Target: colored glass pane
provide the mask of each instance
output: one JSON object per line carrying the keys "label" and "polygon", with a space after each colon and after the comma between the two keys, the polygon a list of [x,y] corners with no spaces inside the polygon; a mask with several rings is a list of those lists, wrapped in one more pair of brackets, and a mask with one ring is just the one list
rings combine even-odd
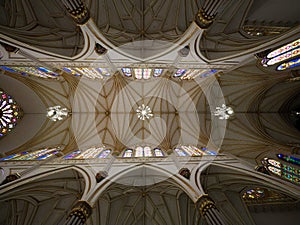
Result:
{"label": "colored glass pane", "polygon": [[122,68],[122,72],[123,72],[125,76],[130,77],[132,76],[132,69],[130,68]]}
{"label": "colored glass pane", "polygon": [[199,152],[197,147],[196,149],[194,146],[181,146],[181,148],[185,151],[191,156],[200,156],[202,155],[200,151]]}
{"label": "colored glass pane", "polygon": [[1,159],[2,160],[43,160],[48,158],[58,153],[58,148],[47,148],[38,150],[34,151],[28,152],[23,152],[11,155]]}
{"label": "colored glass pane", "polygon": [[123,155],[123,157],[128,158],[133,156],[133,150],[131,149],[126,149]]}
{"label": "colored glass pane", "polygon": [[2,90],[0,88],[0,137],[4,136],[16,126],[22,115],[22,111],[21,109],[13,98]]}
{"label": "colored glass pane", "polygon": [[294,68],[295,67],[300,66],[300,58],[296,58],[296,59],[291,60],[287,62],[280,64],[277,68],[277,70],[282,71],[288,69]]}
{"label": "colored glass pane", "polygon": [[160,76],[162,74],[163,70],[164,69],[154,69],[154,71],[153,76],[156,77]]}
{"label": "colored glass pane", "polygon": [[268,163],[278,168],[281,168],[281,166],[280,162],[273,159],[267,159]]}
{"label": "colored glass pane", "polygon": [[145,148],[144,146],[144,156],[147,157],[151,157],[152,155],[152,151],[150,147],[146,146]]}
{"label": "colored glass pane", "polygon": [[13,73],[17,72],[17,71],[9,67],[4,66],[0,66],[0,69],[11,72],[15,72]]}
{"label": "colored glass pane", "polygon": [[110,76],[111,75],[108,69],[104,68],[97,68],[101,73],[103,76]]}
{"label": "colored glass pane", "polygon": [[187,156],[187,153],[181,149],[179,148],[175,148],[174,150],[178,155],[179,156]]}
{"label": "colored glass pane", "polygon": [[269,171],[270,171],[275,174],[279,176],[281,176],[281,169],[271,166],[268,166]]}
{"label": "colored glass pane", "polygon": [[273,58],[268,61],[267,60],[267,64],[268,66],[273,65],[280,62],[287,60],[300,55],[300,48],[296,48],[298,49],[295,49],[291,51],[285,53],[281,55],[277,56]]}
{"label": "colored glass pane", "polygon": [[143,147],[140,147],[140,146],[136,148],[135,151],[135,157],[143,157],[144,155],[144,151]]}
{"label": "colored glass pane", "polygon": [[23,75],[27,75],[34,76],[42,78],[55,78],[59,75],[56,73],[55,73],[52,71],[42,67],[12,67],[10,68],[22,74]]}
{"label": "colored glass pane", "polygon": [[298,39],[294,41],[275,50],[271,52],[267,55],[267,58],[273,58],[279,55],[289,51],[296,48],[300,47],[300,39]]}
{"label": "colored glass pane", "polygon": [[81,74],[77,71],[73,69],[68,67],[64,67],[63,70],[67,72],[72,74],[74,76],[81,76]]}
{"label": "colored glass pane", "polygon": [[157,157],[163,157],[164,156],[161,150],[162,149],[156,148],[154,150],[154,155]]}
{"label": "colored glass pane", "polygon": [[72,159],[79,155],[81,152],[80,150],[75,150],[77,151],[74,151],[63,158],[66,159]]}
{"label": "colored glass pane", "polygon": [[23,152],[21,153],[13,154],[0,159],[0,161],[13,160],[14,160],[20,156],[23,155],[27,154],[29,152]]}
{"label": "colored glass pane", "polygon": [[79,71],[83,76],[91,79],[102,79],[103,77],[100,71],[96,68],[80,67],[79,68],[75,68],[75,70]]}
{"label": "colored glass pane", "polygon": [[184,69],[178,69],[174,75],[174,77],[179,77],[183,76],[186,72],[186,70]]}
{"label": "colored glass pane", "polygon": [[300,159],[295,157],[282,154],[277,154],[277,156],[278,158],[283,160],[287,162],[289,162],[296,165],[300,165]]}
{"label": "colored glass pane", "polygon": [[145,79],[149,79],[151,76],[151,71],[153,70],[149,69],[143,69],[143,78]]}
{"label": "colored glass pane", "polygon": [[108,156],[111,152],[111,150],[107,149],[105,150],[104,150],[99,154],[98,158],[104,158],[108,157]]}
{"label": "colored glass pane", "polygon": [[254,189],[250,189],[244,192],[242,196],[243,199],[246,200],[254,200],[254,199],[256,200],[261,199],[265,197],[265,193],[264,189],[256,188]]}
{"label": "colored glass pane", "polygon": [[143,70],[141,69],[134,69],[135,77],[137,79],[142,79],[143,75]]}

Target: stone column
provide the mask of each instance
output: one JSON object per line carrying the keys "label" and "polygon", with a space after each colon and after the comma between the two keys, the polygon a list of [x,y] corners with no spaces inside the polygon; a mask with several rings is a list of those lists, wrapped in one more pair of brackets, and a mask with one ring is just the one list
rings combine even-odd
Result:
{"label": "stone column", "polygon": [[78,201],[73,208],[68,217],[67,220],[64,225],[84,225],[87,219],[88,219],[92,212],[92,208],[87,201]]}
{"label": "stone column", "polygon": [[196,204],[200,211],[201,216],[204,217],[208,225],[228,225],[228,223],[225,219],[221,212],[217,209],[213,200],[207,195],[202,195],[198,200]]}

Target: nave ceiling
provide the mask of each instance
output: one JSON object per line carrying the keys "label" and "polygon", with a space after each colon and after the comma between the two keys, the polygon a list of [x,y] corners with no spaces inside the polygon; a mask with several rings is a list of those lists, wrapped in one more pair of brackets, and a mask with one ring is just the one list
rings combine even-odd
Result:
{"label": "nave ceiling", "polygon": [[[0,207],[0,213],[7,216],[0,219],[0,224],[62,224],[75,202],[80,199],[91,200],[93,213],[86,224],[135,224],[139,225],[158,224],[203,224],[202,216],[196,208],[197,195],[208,193],[222,212],[235,217],[235,224],[264,224],[264,219],[257,213],[262,212],[271,217],[273,206],[247,205],[241,200],[241,194],[248,188],[262,187],[280,193],[288,203],[282,206],[276,206],[276,212],[287,206],[287,213],[293,213],[299,210],[299,194],[296,185],[257,172],[253,169],[266,157],[275,157],[277,153],[290,154],[299,154],[299,132],[290,112],[299,108],[300,74],[298,67],[277,72],[276,65],[264,67],[261,62],[263,54],[300,37],[300,20],[296,0],[289,0],[284,6],[279,0],[267,1],[250,0],[242,1],[224,0],[212,24],[204,28],[199,25],[197,13],[205,4],[204,0],[187,1],[181,0],[139,0],[84,1],[90,17],[82,23],[73,18],[60,0],[36,0],[14,1],[2,0],[0,4],[0,87],[15,98],[25,114],[16,127],[0,140],[0,157],[29,150],[35,150],[49,146],[60,146],[64,156],[75,150],[104,145],[113,154],[107,159],[75,160],[55,159],[31,165],[31,161],[12,164],[12,168],[5,167],[4,172],[24,172],[25,176],[21,178],[22,186],[14,182],[15,191],[0,189],[0,200],[5,207]],[[188,157],[189,162],[174,157],[173,149],[181,145],[204,146],[220,155],[210,157]],[[125,149],[134,149],[138,146],[160,147],[164,154],[161,158],[121,158]],[[57,75],[46,78],[21,75],[21,72],[8,70],[3,67],[18,69],[43,67]],[[67,109],[71,112],[63,121],[52,122],[46,116],[47,108],[57,105]],[[221,120],[213,114],[223,103],[233,108],[234,114],[227,120]],[[150,119],[140,120],[136,110],[143,105],[149,106],[153,115]],[[99,184],[95,180],[96,173],[108,170],[110,178]],[[181,79],[178,75],[180,69],[200,75],[194,79]],[[184,166],[191,170],[192,179],[188,180],[177,173]],[[159,171],[173,171],[177,171],[161,182]],[[103,72],[96,78],[87,75],[90,68]],[[157,167],[150,172],[143,168],[156,163]],[[150,78],[136,75],[152,70]],[[154,69],[161,69],[160,75],[154,76]],[[141,180],[156,184],[140,185]],[[80,76],[74,75],[72,71],[82,71]],[[133,170],[132,174],[124,175],[127,170]],[[282,191],[281,187],[288,187],[287,191]],[[130,69],[132,76],[126,75]]]}

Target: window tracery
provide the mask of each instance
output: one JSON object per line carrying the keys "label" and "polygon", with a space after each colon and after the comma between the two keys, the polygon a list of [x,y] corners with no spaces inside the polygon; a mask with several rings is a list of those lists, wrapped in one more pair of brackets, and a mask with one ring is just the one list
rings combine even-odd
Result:
{"label": "window tracery", "polygon": [[266,67],[275,65],[276,64],[281,63],[281,64],[277,66],[276,70],[280,71],[288,69],[293,68],[300,65],[300,57],[299,59],[300,51],[300,39],[296,40],[276,49],[270,52],[264,57],[263,57],[261,61],[262,65]]}
{"label": "window tracery", "polygon": [[12,97],[6,93],[1,89],[0,90],[0,137],[4,136],[16,126],[18,121],[20,120],[22,115],[22,111],[20,107]]}
{"label": "window tracery", "polygon": [[265,167],[267,168],[270,173],[280,177],[283,179],[284,179],[296,184],[300,184],[300,169],[299,169],[295,167],[278,161],[274,159],[268,158],[264,158],[262,162]]}
{"label": "window tracery", "polygon": [[59,147],[54,147],[52,148],[44,148],[34,151],[26,151],[18,153],[13,154],[0,159],[0,161],[15,160],[44,160],[49,158],[57,154],[61,151],[61,148]]}
{"label": "window tracery", "polygon": [[198,147],[190,145],[182,145],[175,148],[174,149],[174,153],[175,151],[177,155],[183,157],[187,156],[198,157],[204,155],[217,155],[217,153],[213,151],[206,149],[208,148],[202,147],[198,148]]}
{"label": "window tracery", "polygon": [[162,75],[164,71],[163,69],[159,68],[131,68],[128,67],[120,69],[125,77],[132,77],[139,80],[143,80],[141,79],[147,80],[151,78],[152,77],[158,77]]}
{"label": "window tracery", "polygon": [[106,158],[110,155],[111,151],[110,149],[106,149],[105,147],[92,147],[82,151],[80,150],[76,150],[65,156],[64,159],[89,159],[102,158]]}

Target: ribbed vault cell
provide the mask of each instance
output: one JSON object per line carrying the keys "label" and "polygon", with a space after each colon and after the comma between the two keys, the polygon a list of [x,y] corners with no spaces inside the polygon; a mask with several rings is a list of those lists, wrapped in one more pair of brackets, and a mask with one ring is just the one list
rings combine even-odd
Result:
{"label": "ribbed vault cell", "polygon": [[194,204],[188,196],[182,191],[170,183],[165,182],[153,185],[136,187],[132,186],[127,186],[119,184],[112,184],[100,197],[97,202],[92,216],[93,224],[104,225],[116,225],[120,224],[127,225],[195,225],[200,224],[200,215]]}
{"label": "ribbed vault cell", "polygon": [[36,180],[30,181],[22,186],[1,194],[0,201],[0,212],[1,216],[0,223],[2,225],[58,225],[64,224],[67,214],[75,202],[79,199],[83,192],[84,186],[84,181],[82,176],[77,172],[73,170],[69,170],[61,172]]}
{"label": "ribbed vault cell", "polygon": [[83,42],[84,42],[82,33],[70,16],[68,16],[60,0],[26,0],[22,1],[14,0],[4,0],[0,2],[0,33],[19,41],[44,50],[61,55],[71,57],[78,54],[83,47]]}
{"label": "ribbed vault cell", "polygon": [[131,0],[125,1],[121,0],[101,1],[96,1],[88,0],[87,3],[88,7],[91,12],[91,16],[102,32],[111,42],[117,45],[139,40],[164,40],[173,41],[179,38],[189,26],[193,20],[200,6],[200,0],[193,1],[177,0]]}

